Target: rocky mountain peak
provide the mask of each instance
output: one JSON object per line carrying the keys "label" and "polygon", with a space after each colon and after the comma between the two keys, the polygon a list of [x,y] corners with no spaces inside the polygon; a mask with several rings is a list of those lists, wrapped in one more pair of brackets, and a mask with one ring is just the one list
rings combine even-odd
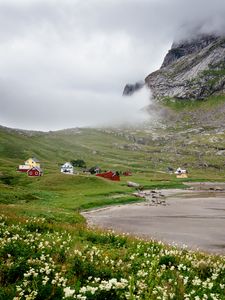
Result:
{"label": "rocky mountain peak", "polygon": [[178,42],[174,42],[172,45],[171,49],[170,49],[165,57],[162,65],[161,68],[165,67],[173,63],[182,57],[191,54],[196,53],[200,51],[218,39],[218,36],[214,35],[203,35],[187,40],[182,40]]}
{"label": "rocky mountain peak", "polygon": [[225,36],[205,35],[203,36],[198,36],[190,40],[184,40],[177,43],[173,43],[172,47],[167,54],[160,69],[147,76],[145,80],[146,84],[151,90],[154,98],[161,99],[166,97],[184,99],[203,99],[213,94],[225,93]]}

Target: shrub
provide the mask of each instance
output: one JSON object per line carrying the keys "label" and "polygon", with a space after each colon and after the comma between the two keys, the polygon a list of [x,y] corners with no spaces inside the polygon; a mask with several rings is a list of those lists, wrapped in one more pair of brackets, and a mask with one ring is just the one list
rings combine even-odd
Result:
{"label": "shrub", "polygon": [[78,160],[71,160],[71,164],[75,167],[86,168],[86,164],[84,160],[80,159],[76,159]]}

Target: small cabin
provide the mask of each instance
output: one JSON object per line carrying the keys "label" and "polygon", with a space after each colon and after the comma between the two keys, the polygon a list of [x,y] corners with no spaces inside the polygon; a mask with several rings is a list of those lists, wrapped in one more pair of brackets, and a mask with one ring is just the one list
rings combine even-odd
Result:
{"label": "small cabin", "polygon": [[188,174],[187,170],[183,169],[182,169],[179,167],[175,172],[177,178],[187,178],[188,177],[187,172]]}
{"label": "small cabin", "polygon": [[43,174],[43,170],[42,172],[41,168],[37,167],[34,167],[30,168],[27,172],[28,176],[32,177],[36,177],[44,175]]}
{"label": "small cabin", "polygon": [[69,174],[73,174],[74,173],[74,169],[72,164],[69,162],[64,163],[61,167],[61,173]]}
{"label": "small cabin", "polygon": [[108,172],[100,173],[96,174],[96,176],[101,177],[114,181],[120,181],[120,177],[118,173],[117,172],[107,171]]}

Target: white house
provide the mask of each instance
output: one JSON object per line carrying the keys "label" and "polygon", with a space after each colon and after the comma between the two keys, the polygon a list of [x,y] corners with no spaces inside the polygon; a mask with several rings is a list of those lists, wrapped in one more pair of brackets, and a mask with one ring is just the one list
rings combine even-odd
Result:
{"label": "white house", "polygon": [[188,177],[187,174],[188,173],[187,170],[183,169],[182,169],[179,167],[175,172],[177,178],[187,178]]}
{"label": "white house", "polygon": [[187,170],[183,169],[182,169],[179,167],[175,172],[175,174],[178,174],[176,175],[181,174],[186,174],[187,172]]}
{"label": "white house", "polygon": [[73,174],[74,170],[72,164],[69,162],[64,163],[61,167],[61,173],[69,174]]}

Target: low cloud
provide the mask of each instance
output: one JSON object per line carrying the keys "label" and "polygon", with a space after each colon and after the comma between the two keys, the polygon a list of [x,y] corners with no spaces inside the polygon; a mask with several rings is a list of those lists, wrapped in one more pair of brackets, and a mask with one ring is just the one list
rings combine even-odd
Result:
{"label": "low cloud", "polygon": [[108,121],[112,123],[119,123],[121,119],[139,120],[139,113],[141,105],[146,106],[149,97],[144,89],[140,94],[129,99],[120,96],[126,83],[133,83],[143,79],[151,72],[159,68],[165,55],[173,41],[192,37],[196,34],[209,33],[225,34],[225,4],[223,0],[215,0],[211,2],[203,0],[122,0],[104,1],[98,0],[76,1],[62,0],[0,0],[0,124],[8,126],[47,130],[78,126],[92,126],[102,124]]}
{"label": "low cloud", "polygon": [[39,102],[39,92],[37,90],[23,94],[24,88],[20,92],[20,99],[12,90],[11,95],[7,95],[7,99],[14,99],[15,96],[20,104],[15,111],[9,108],[14,106],[14,101],[9,102],[1,108],[6,118],[5,121],[10,118],[13,120],[10,126],[20,128],[26,128],[29,123],[29,129],[50,130],[56,130],[64,128],[79,127],[114,126],[125,125],[132,125],[140,123],[150,119],[149,115],[144,108],[148,106],[150,101],[150,91],[145,87],[131,96],[126,97],[115,93],[102,93],[84,90],[45,90],[43,99]]}

